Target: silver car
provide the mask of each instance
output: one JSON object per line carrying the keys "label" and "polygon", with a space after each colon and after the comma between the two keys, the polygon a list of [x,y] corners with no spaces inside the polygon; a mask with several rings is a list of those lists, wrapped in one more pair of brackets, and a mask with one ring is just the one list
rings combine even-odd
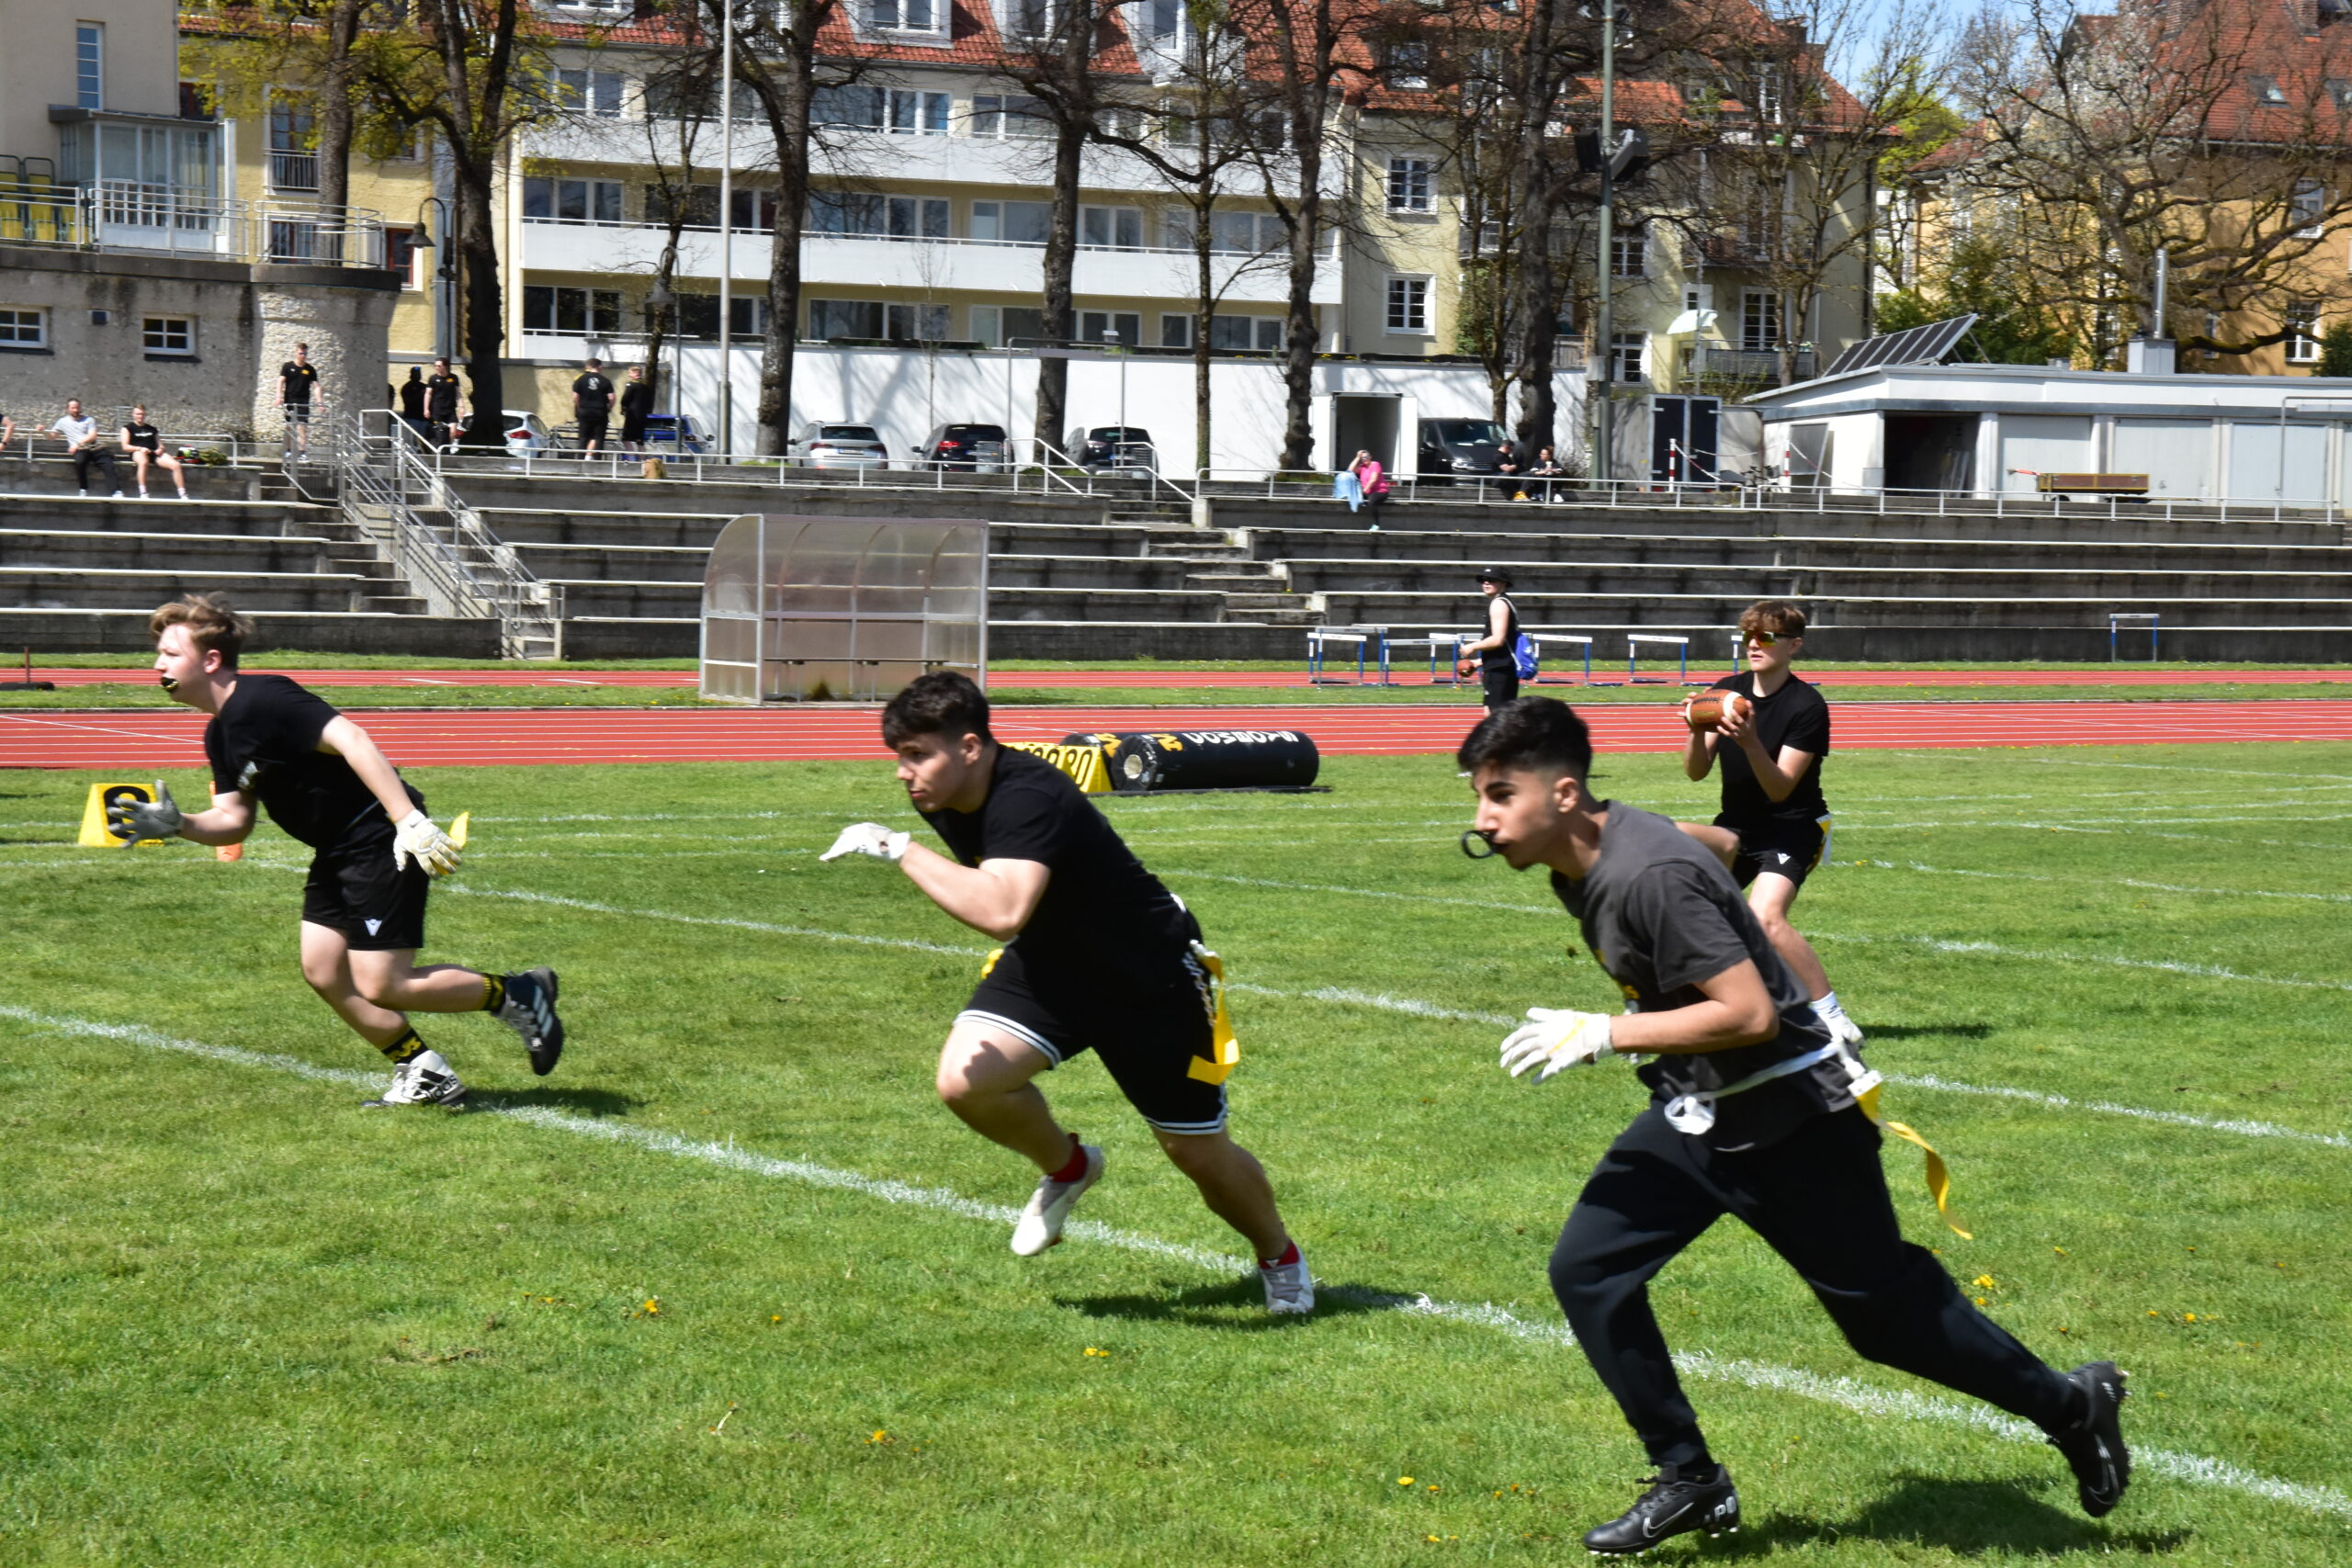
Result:
{"label": "silver car", "polygon": [[888,460],[887,447],[873,426],[860,423],[813,422],[804,424],[797,436],[789,443],[786,455],[796,466],[821,468],[888,468]]}

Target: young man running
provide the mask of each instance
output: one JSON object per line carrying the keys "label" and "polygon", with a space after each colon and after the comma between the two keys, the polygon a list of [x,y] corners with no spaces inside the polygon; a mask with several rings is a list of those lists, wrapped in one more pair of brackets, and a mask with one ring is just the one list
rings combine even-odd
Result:
{"label": "young man running", "polygon": [[162,606],[152,618],[160,682],[174,700],[212,715],[203,739],[214,782],[210,809],[183,813],[159,780],[154,802],[120,801],[109,807],[109,826],[128,847],[141,840],[179,838],[211,846],[241,843],[254,830],[257,800],[277,826],[315,851],[305,889],[300,953],[305,979],[346,1023],[395,1064],[392,1086],[369,1106],[460,1105],[467,1091],[446,1060],[422,1041],[405,1014],[489,1011],[523,1037],[535,1074],[549,1073],[564,1047],[564,1028],[556,1011],[557,975],[548,967],[495,976],[454,965],[417,966],[429,878],[457,870],[459,852],[425,813],[423,795],[404,781],[362,728],[306,689],[281,675],[241,675],[238,657],[251,626],[217,595],[192,595]]}
{"label": "young man running", "polygon": [[2098,1517],[2116,1506],[2131,1469],[2118,1418],[2125,1375],[2103,1360],[2060,1374],[1970,1304],[1929,1252],[1902,1240],[1879,1158],[1880,1133],[1861,1100],[1874,1080],[1828,1032],[1724,867],[1668,818],[1591,795],[1586,782],[1592,751],[1585,725],[1565,704],[1541,697],[1521,699],[1486,717],[1457,752],[1478,797],[1474,829],[1514,871],[1543,865],[1589,948],[1637,1010],[1624,1015],[1538,1009],[1502,1044],[1502,1066],[1542,1083],[1566,1068],[1648,1054],[1638,1073],[1651,1101],[1602,1156],[1568,1217],[1550,1263],[1552,1284],[1580,1346],[1659,1471],[1628,1513],[1585,1536],[1595,1554],[1636,1553],[1674,1534],[1737,1528],[1737,1493],[1700,1430],[1647,1299],[1648,1280],[1724,1214],[1736,1215],[1795,1269],[1860,1354],[1985,1401],[2041,1427],[2073,1468],[2085,1512]]}
{"label": "young man running", "polygon": [[1229,1136],[1225,1084],[1237,1053],[1222,1028],[1221,969],[1187,908],[1146,870],[1074,782],[1041,758],[1001,747],[990,734],[988,699],[967,677],[945,671],[918,677],[885,707],[882,728],[910,804],[942,836],[953,860],[871,821],[845,828],[823,860],[857,853],[893,863],[947,914],[1000,942],[942,1049],[935,1084],[949,1108],[976,1132],[1035,1162],[1042,1177],[1011,1238],[1014,1254],[1034,1257],[1059,1242],[1071,1207],[1103,1173],[1104,1153],[1058,1126],[1034,1078],[1093,1048],[1174,1165],[1195,1183],[1209,1209],[1249,1240],[1271,1314],[1310,1313],[1315,1287],[1299,1248],[1285,1229],[1262,1166]]}
{"label": "young man running", "polygon": [[1831,819],[1820,782],[1822,760],[1830,749],[1830,713],[1817,688],[1793,676],[1790,667],[1801,651],[1807,620],[1803,609],[1785,601],[1761,601],[1745,610],[1738,624],[1747,670],[1717,681],[1712,690],[1737,693],[1753,705],[1746,714],[1726,709],[1716,730],[1690,732],[1682,759],[1688,778],[1702,781],[1719,757],[1722,763],[1721,808],[1714,824],[1737,834],[1740,849],[1733,869],[1774,949],[1805,986],[1812,1006],[1837,1038],[1849,1045],[1862,1043],[1862,1032],[1844,1012],[1815,948],[1790,924],[1789,912],[1804,881],[1828,854]]}

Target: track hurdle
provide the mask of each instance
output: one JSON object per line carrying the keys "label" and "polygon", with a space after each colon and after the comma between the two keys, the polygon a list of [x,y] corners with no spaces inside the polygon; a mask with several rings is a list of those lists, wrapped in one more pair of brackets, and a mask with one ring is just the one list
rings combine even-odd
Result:
{"label": "track hurdle", "polygon": [[2107,617],[2110,649],[2110,662],[2120,661],[2119,648],[2120,623],[2145,620],[2150,637],[2150,660],[2152,663],[2158,660],[2159,632],[2160,616],[2155,613],[2111,613]]}
{"label": "track hurdle", "polygon": [[[1385,627],[1364,627],[1352,629],[1307,627],[1309,685],[1390,684],[1388,642]],[[1328,643],[1353,643],[1358,665],[1354,681],[1337,677],[1326,678]],[[1378,681],[1368,679],[1367,661],[1377,659]]]}
{"label": "track hurdle", "polygon": [[[1545,646],[1555,644],[1576,647],[1581,649],[1583,667],[1582,684],[1592,686],[1592,637],[1585,635],[1532,631],[1527,634],[1536,648],[1540,661]],[[1532,683],[1544,683],[1546,679],[1540,670]]]}
{"label": "track hurdle", "polygon": [[[1670,646],[1676,649],[1679,663],[1679,672],[1674,683],[1688,685],[1688,637],[1679,636],[1635,634],[1628,636],[1628,685],[1645,683],[1637,672],[1639,646],[1645,643]],[[1647,683],[1668,683],[1662,681],[1653,681]]]}

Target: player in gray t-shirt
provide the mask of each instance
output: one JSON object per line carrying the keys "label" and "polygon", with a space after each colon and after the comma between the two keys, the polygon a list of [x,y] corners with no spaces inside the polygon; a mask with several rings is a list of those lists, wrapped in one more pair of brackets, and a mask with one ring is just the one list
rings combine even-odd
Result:
{"label": "player in gray t-shirt", "polygon": [[1860,1354],[1986,1401],[2040,1426],[2070,1461],[2086,1513],[2108,1513],[2128,1483],[2129,1459],[2117,1418],[2125,1376],[2104,1360],[2062,1375],[1968,1303],[1931,1253],[1903,1240],[1878,1155],[1880,1136],[1865,1096],[1875,1080],[1830,1034],[1724,867],[1668,819],[1589,793],[1590,740],[1582,722],[1564,703],[1520,698],[1490,713],[1460,747],[1456,762],[1472,779],[1479,805],[1464,849],[1479,840],[1515,871],[1544,865],[1599,963],[1639,1010],[1623,1015],[1539,1009],[1503,1043],[1502,1066],[1541,1083],[1565,1069],[1640,1054],[1651,1101],[1605,1152],[1572,1210],[1551,1260],[1551,1281],[1580,1346],[1658,1468],[1655,1483],[1625,1515],[1587,1534],[1595,1554],[1635,1553],[1675,1533],[1736,1529],[1740,1506],[1727,1472],[1710,1453],[1646,1296],[1649,1279],[1723,1215],[1737,1216],[1798,1271]]}

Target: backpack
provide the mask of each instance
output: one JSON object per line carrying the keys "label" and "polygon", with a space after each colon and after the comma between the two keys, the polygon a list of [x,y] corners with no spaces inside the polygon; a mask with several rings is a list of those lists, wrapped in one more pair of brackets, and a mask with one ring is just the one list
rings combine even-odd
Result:
{"label": "backpack", "polygon": [[1540,657],[1537,646],[1529,633],[1521,632],[1518,636],[1511,650],[1517,675],[1521,680],[1529,680],[1536,676],[1540,668]]}

